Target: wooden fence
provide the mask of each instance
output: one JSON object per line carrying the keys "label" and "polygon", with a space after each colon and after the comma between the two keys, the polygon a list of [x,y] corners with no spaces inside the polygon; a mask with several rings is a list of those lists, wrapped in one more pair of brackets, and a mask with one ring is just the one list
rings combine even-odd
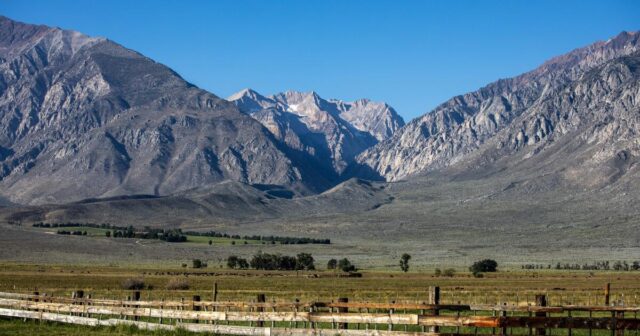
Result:
{"label": "wooden fence", "polygon": [[574,330],[586,330],[589,336],[594,333],[620,336],[632,332],[636,334],[640,330],[639,307],[602,305],[598,306],[548,306],[545,295],[537,295],[535,303],[524,305],[443,305],[439,303],[439,288],[432,287],[427,302],[411,303],[395,303],[349,302],[348,298],[340,298],[332,302],[267,302],[265,295],[258,295],[255,302],[233,302],[201,301],[199,296],[194,296],[191,300],[159,301],[140,301],[140,292],[135,292],[126,300],[95,299],[78,290],[69,298],[47,296],[38,294],[0,293],[0,316],[15,318],[32,319],[93,326],[127,324],[150,330],[183,328],[189,331],[236,335],[391,335],[501,335],[545,335],[561,329],[563,335],[571,336]]}

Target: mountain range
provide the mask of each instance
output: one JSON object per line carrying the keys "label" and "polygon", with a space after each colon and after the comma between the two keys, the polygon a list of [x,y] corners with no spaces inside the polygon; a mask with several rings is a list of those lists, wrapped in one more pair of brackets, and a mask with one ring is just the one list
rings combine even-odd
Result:
{"label": "mountain range", "polygon": [[452,98],[425,115],[412,121],[392,136],[359,156],[357,160],[390,182],[414,175],[456,166],[463,171],[486,168],[504,163],[513,167],[525,161],[542,160],[553,152],[565,151],[567,141],[575,145],[571,149],[572,154],[584,154],[574,160],[563,157],[548,163],[564,170],[562,180],[572,180],[580,184],[598,186],[606,184],[608,180],[625,172],[639,154],[635,135],[638,131],[638,90],[637,63],[640,47],[640,33],[623,32],[609,41],[596,43],[550,60],[535,70],[516,77],[497,81],[476,91]]}
{"label": "mountain range", "polygon": [[[619,258],[637,253],[640,242],[639,224],[640,180],[640,32],[628,32],[561,55],[522,75],[497,81],[470,93],[454,97],[406,124],[391,106],[365,99],[350,102],[320,97],[317,93],[289,91],[266,96],[246,88],[225,100],[188,82],[167,67],[107,39],[90,37],[74,31],[22,23],[0,16],[0,222],[90,222],[222,231],[243,234],[310,236],[332,239],[330,250],[316,250],[333,258],[352,255],[366,263],[369,258],[384,260],[406,250],[417,260],[466,262],[483,255],[517,262]],[[35,235],[49,243],[49,236],[5,224],[9,237],[2,242],[12,256]],[[75,245],[58,238],[51,249],[72,257],[91,255],[94,242]],[[24,256],[24,260],[43,261],[47,253]],[[236,253],[247,253],[239,246]]]}
{"label": "mountain range", "polygon": [[[550,202],[551,195],[562,195],[564,202],[581,193],[622,193],[635,200],[637,176],[639,99],[640,33],[630,31],[552,59],[532,71],[510,79],[501,79],[478,90],[451,99],[407,124],[390,105],[363,99],[352,102],[321,98],[317,93],[289,91],[266,96],[247,88],[225,99],[194,86],[167,67],[107,39],[89,37],[77,32],[21,23],[1,17],[0,28],[0,203],[33,219],[89,217],[117,209],[124,220],[145,221],[135,213],[142,207],[147,209],[180,208],[164,222],[182,225],[191,221],[205,222],[212,214],[229,222],[237,221],[239,208],[250,209],[240,220],[289,217],[292,211],[310,216],[339,216],[356,212],[375,213],[383,208],[401,218],[416,209],[399,206],[409,204],[418,209],[434,199],[433,188],[456,196],[461,183],[481,200],[507,200],[526,196],[535,204]],[[373,184],[362,179],[381,181]]]}
{"label": "mountain range", "polygon": [[[341,171],[362,151],[402,125],[402,119],[387,105],[361,101],[355,103],[327,102],[314,95],[309,106],[320,120],[308,123],[313,114],[296,124],[286,111],[278,111],[287,116],[277,122],[290,122],[290,128],[280,133],[265,122],[267,111],[250,116],[238,110],[235,105],[187,82],[169,68],[107,39],[89,37],[78,32],[16,22],[0,16],[0,194],[11,202],[25,204],[62,203],[89,198],[141,194],[164,195],[229,180],[251,184],[282,185],[304,195],[325,190],[336,184]],[[307,95],[281,95],[282,101],[299,99],[301,110]],[[378,111],[390,114],[389,128],[377,121]],[[292,140],[301,125],[309,134],[299,134],[299,146]],[[312,102],[326,105],[332,110],[323,111]],[[335,115],[335,106],[340,106],[341,116]]]}

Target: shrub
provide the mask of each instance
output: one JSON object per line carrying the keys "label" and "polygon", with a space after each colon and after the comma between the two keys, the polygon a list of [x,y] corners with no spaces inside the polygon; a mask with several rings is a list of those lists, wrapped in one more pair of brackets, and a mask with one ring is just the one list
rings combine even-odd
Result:
{"label": "shrub", "polygon": [[497,270],[498,265],[496,261],[491,259],[483,259],[485,260],[478,261],[473,264],[469,269],[472,273],[491,272],[496,272]]}
{"label": "shrub", "polygon": [[142,279],[136,278],[130,278],[125,280],[121,283],[122,290],[123,289],[128,290],[140,290],[144,289],[145,285],[144,281]]}
{"label": "shrub", "polygon": [[442,272],[441,269],[437,268],[436,268],[434,272],[434,275],[438,277],[441,276]]}
{"label": "shrub", "polygon": [[330,259],[327,264],[327,269],[331,270],[335,270],[337,267],[337,263],[339,262],[335,259]]}
{"label": "shrub", "polygon": [[201,268],[203,267],[203,263],[202,262],[200,259],[193,259],[192,262],[192,268]]}
{"label": "shrub", "polygon": [[356,267],[352,264],[351,263],[347,258],[342,258],[338,263],[338,268],[344,272],[349,272],[356,271]]}
{"label": "shrub", "polygon": [[446,277],[453,277],[455,274],[455,269],[451,268],[448,268],[443,271],[442,275]]}
{"label": "shrub", "polygon": [[168,290],[188,290],[189,288],[189,284],[187,279],[183,278],[174,278],[169,280],[166,286],[167,291]]}

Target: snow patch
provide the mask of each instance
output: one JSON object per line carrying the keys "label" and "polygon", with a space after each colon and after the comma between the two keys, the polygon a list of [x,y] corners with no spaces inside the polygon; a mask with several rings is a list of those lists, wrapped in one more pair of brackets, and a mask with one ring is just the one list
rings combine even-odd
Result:
{"label": "snow patch", "polygon": [[299,112],[299,104],[289,104],[287,107],[287,111],[290,112]]}

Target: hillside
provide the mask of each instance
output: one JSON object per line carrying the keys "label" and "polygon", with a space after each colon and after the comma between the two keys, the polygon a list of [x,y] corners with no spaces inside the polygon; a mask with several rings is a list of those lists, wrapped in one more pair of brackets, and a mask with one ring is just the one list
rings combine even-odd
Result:
{"label": "hillside", "polygon": [[86,198],[136,194],[166,195],[178,191],[228,180],[250,183],[284,185],[302,193],[317,192],[333,185],[303,157],[282,146],[262,125],[240,111],[232,104],[187,82],[169,68],[106,39],[89,37],[77,32],[20,23],[0,16],[0,194],[15,203],[32,204],[71,202]]}
{"label": "hillside", "polygon": [[[623,33],[608,41],[596,43],[550,60],[535,70],[513,78],[500,80],[476,91],[452,98],[429,113],[412,121],[391,137],[360,155],[358,161],[373,172],[389,181],[399,180],[414,175],[443,169],[459,163],[466,166],[474,166],[468,162],[474,157],[490,152],[495,154],[490,160],[499,160],[521,152],[536,153],[547,145],[578,130],[585,132],[601,122],[613,123],[609,128],[627,127],[625,118],[633,117],[638,107],[634,87],[618,88],[617,85],[633,84],[634,78],[624,77],[634,69],[615,68],[624,64],[610,62],[624,56],[634,55],[640,48],[640,33]],[[605,155],[612,158],[622,149],[609,148]],[[580,95],[580,101],[573,102],[576,94]],[[573,87],[576,82],[582,83],[582,87]],[[606,64],[610,65],[603,71],[599,69]],[[622,118],[613,119],[615,113]]]}

